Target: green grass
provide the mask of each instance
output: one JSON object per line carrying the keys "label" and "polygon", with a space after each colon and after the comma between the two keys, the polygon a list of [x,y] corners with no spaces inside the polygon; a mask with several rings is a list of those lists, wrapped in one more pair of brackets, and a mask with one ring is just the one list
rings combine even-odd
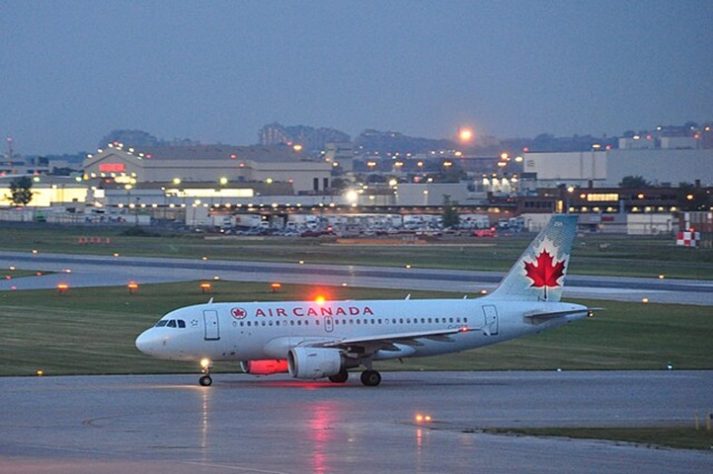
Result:
{"label": "green grass", "polygon": [[713,431],[708,431],[704,428],[697,430],[692,427],[653,427],[649,428],[516,428],[496,428],[482,430],[487,433],[498,434],[510,434],[532,436],[562,437],[584,439],[599,439],[629,442],[647,445],[662,446],[677,448],[707,450],[713,449]]}
{"label": "green grass", "polygon": [[[122,255],[197,258],[205,256],[214,259],[251,260],[343,264],[390,266],[403,266],[407,264],[423,268],[506,271],[529,243],[533,234],[484,240],[469,237],[449,238],[437,242],[450,245],[385,245],[381,246],[331,245],[334,241],[308,238],[239,238],[212,240],[202,234],[167,234],[160,237],[121,236],[122,229],[54,226],[14,226],[0,227],[0,248],[6,250],[29,251],[36,249],[42,252],[96,254],[110,255],[116,252]],[[656,277],[663,273],[669,278],[713,279],[713,249],[688,249],[675,246],[672,237],[650,237],[588,234],[577,238],[570,273],[577,274],[640,276]],[[78,239],[83,236],[99,236],[111,238],[111,244],[79,244]]]}
{"label": "green grass", "polygon": [[[178,307],[207,301],[208,295],[201,294],[197,282],[143,285],[137,294],[131,296],[125,287],[72,289],[65,295],[46,290],[0,293],[0,375],[29,375],[42,368],[47,375],[78,374],[196,372],[194,364],[159,361],[139,353],[134,346],[135,337],[165,313]],[[713,369],[713,352],[709,349],[713,336],[713,307],[579,301],[580,303],[607,307],[598,317],[568,325],[559,329],[501,344],[461,353],[429,358],[405,359],[403,364],[394,361],[378,365],[383,370],[420,370],[601,369],[662,369],[670,362],[675,369]],[[272,293],[266,283],[213,282],[215,301],[297,300],[314,293],[314,288],[296,285],[284,285],[280,293]],[[331,299],[369,299],[404,298],[405,291],[334,287],[326,289]],[[463,296],[436,292],[411,292],[413,298]],[[236,364],[218,363],[217,370],[238,371]]]}

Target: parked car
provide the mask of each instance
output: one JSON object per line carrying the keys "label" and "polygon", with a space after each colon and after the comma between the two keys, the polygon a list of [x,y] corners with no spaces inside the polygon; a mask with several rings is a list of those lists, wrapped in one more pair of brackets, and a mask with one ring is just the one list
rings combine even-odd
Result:
{"label": "parked car", "polygon": [[477,229],[473,232],[473,236],[476,237],[497,237],[497,231],[495,227],[491,227],[489,228],[481,229]]}

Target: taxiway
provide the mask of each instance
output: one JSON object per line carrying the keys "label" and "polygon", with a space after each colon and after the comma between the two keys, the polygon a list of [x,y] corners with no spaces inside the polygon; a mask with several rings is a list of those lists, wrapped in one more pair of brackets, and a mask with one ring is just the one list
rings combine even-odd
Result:
{"label": "taxiway", "polygon": [[[381,387],[368,389],[353,379],[345,385],[297,381],[286,376],[259,379],[246,375],[216,374],[212,388],[199,387],[192,375],[0,378],[0,403],[5,407],[0,438],[0,471],[5,472],[243,472],[266,473],[309,472],[469,472],[691,473],[708,472],[713,466],[713,452],[651,448],[627,443],[510,436],[484,434],[478,430],[491,427],[580,426],[657,426],[690,425],[713,407],[713,374],[709,371],[670,371],[662,372],[388,372]],[[430,423],[417,423],[417,413],[433,417]]]}
{"label": "taxiway", "polygon": [[[345,284],[351,286],[413,290],[438,290],[469,293],[495,289],[503,273],[493,272],[357,266],[215,260],[204,261],[191,259],[99,256],[60,254],[34,254],[27,252],[0,252],[0,267],[14,266],[56,272],[48,275],[0,281],[0,290],[50,289],[62,282],[78,287],[126,285],[130,280],[142,283],[155,283],[218,278],[235,281],[255,281],[331,285]],[[564,297],[628,301],[640,301],[645,298],[654,303],[713,305],[713,281],[646,278],[582,276],[572,275],[567,277]]]}

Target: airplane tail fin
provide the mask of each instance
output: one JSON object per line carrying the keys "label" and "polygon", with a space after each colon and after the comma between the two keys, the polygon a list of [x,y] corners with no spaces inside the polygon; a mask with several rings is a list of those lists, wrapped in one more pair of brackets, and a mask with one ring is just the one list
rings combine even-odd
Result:
{"label": "airplane tail fin", "polygon": [[569,266],[569,260],[576,231],[577,216],[561,215],[554,215],[547,225],[533,241],[517,261],[490,297],[496,299],[500,299],[560,302],[565,277]]}

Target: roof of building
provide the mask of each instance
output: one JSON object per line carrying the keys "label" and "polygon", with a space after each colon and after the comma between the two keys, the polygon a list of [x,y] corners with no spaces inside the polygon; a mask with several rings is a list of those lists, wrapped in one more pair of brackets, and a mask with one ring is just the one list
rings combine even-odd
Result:
{"label": "roof of building", "polygon": [[[282,145],[269,146],[194,145],[187,146],[163,146],[136,148],[133,154],[149,159],[158,160],[246,160],[264,162],[279,162],[302,161],[302,157],[290,147]],[[119,150],[129,152],[126,147],[121,148],[113,147]]]}

